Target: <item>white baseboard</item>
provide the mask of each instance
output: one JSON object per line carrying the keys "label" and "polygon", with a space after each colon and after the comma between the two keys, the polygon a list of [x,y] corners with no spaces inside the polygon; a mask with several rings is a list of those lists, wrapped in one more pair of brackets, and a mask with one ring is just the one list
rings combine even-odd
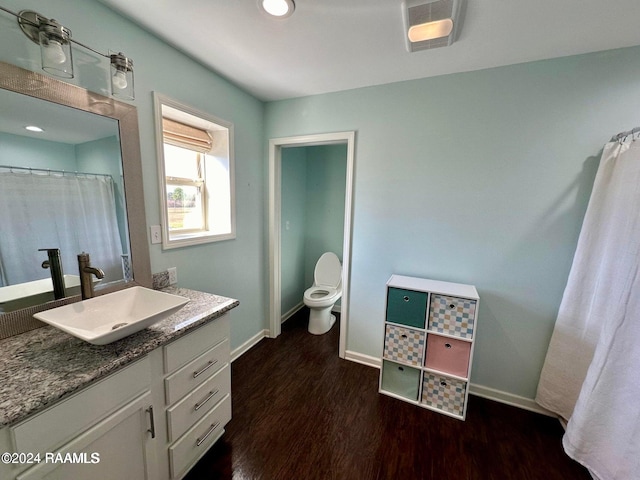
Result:
{"label": "white baseboard", "polygon": [[282,315],[281,316],[281,323],[285,322],[291,317],[304,307],[304,303],[300,301],[300,303],[296,305],[287,312]]}
{"label": "white baseboard", "polygon": [[231,362],[235,361],[238,358],[249,350],[264,338],[268,337],[269,330],[265,329],[260,331],[241,345],[233,350],[231,353]]}
{"label": "white baseboard", "polygon": [[[534,400],[488,387],[471,383],[469,390],[470,394],[505,404],[548,416],[557,417],[556,415],[537,404]],[[367,355],[352,351],[345,351],[345,359],[371,367],[381,369],[382,362],[380,358]]]}
{"label": "white baseboard", "polygon": [[532,399],[520,396],[488,387],[471,383],[469,391],[470,394],[520,408],[537,413],[557,418],[557,415],[540,406]]}
{"label": "white baseboard", "polygon": [[379,357],[375,357],[367,355],[352,351],[346,350],[344,359],[365,365],[371,367],[379,369],[381,368],[381,360]]}

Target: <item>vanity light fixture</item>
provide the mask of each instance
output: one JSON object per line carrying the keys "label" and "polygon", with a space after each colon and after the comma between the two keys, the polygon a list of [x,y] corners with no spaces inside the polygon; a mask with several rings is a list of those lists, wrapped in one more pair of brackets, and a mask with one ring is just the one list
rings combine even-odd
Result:
{"label": "vanity light fixture", "polygon": [[407,49],[411,52],[451,45],[454,41],[459,29],[461,21],[461,5],[464,0],[406,0],[403,5],[403,11],[406,31]]}
{"label": "vanity light fixture", "polygon": [[282,18],[286,18],[292,15],[295,9],[295,4],[293,0],[258,0],[260,7],[268,14],[275,17]]}
{"label": "vanity light fixture", "polygon": [[27,37],[40,46],[41,52],[42,69],[47,72],[63,78],[74,78],[71,43],[76,44],[92,52],[110,60],[111,94],[122,99],[134,100],[133,61],[121,53],[114,53],[104,54],[72,38],[71,30],[56,21],[31,10],[23,10],[16,14],[0,5],[0,9],[16,17],[21,30]]}

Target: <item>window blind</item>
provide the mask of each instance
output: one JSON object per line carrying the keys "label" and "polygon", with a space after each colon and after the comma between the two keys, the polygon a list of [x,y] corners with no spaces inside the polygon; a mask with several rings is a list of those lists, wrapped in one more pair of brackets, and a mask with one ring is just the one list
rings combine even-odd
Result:
{"label": "window blind", "polygon": [[201,152],[202,153],[207,153],[211,151],[213,144],[212,138],[208,131],[204,130],[163,117],[163,142],[171,144],[180,147]]}

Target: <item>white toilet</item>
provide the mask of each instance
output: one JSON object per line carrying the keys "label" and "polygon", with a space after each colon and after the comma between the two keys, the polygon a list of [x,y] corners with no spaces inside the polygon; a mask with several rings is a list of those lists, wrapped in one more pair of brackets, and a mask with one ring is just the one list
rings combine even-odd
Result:
{"label": "white toilet", "polygon": [[342,267],[339,259],[333,252],[326,252],[319,259],[315,267],[314,274],[314,281],[313,285],[305,291],[303,300],[304,304],[310,308],[310,313],[308,331],[313,334],[320,335],[329,331],[335,322],[336,317],[330,313],[337,300],[341,298],[342,292]]}

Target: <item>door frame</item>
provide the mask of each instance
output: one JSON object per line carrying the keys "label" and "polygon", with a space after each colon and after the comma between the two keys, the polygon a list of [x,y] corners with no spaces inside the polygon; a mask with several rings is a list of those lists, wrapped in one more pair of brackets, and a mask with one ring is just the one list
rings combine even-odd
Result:
{"label": "door frame", "polygon": [[269,337],[274,338],[280,335],[281,331],[281,182],[281,148],[343,144],[347,144],[347,154],[344,223],[342,268],[342,279],[343,291],[341,304],[339,354],[340,358],[345,358],[349,311],[350,287],[350,273],[352,234],[352,224],[355,150],[355,131],[339,132],[288,137],[269,139],[269,146],[269,263]]}

